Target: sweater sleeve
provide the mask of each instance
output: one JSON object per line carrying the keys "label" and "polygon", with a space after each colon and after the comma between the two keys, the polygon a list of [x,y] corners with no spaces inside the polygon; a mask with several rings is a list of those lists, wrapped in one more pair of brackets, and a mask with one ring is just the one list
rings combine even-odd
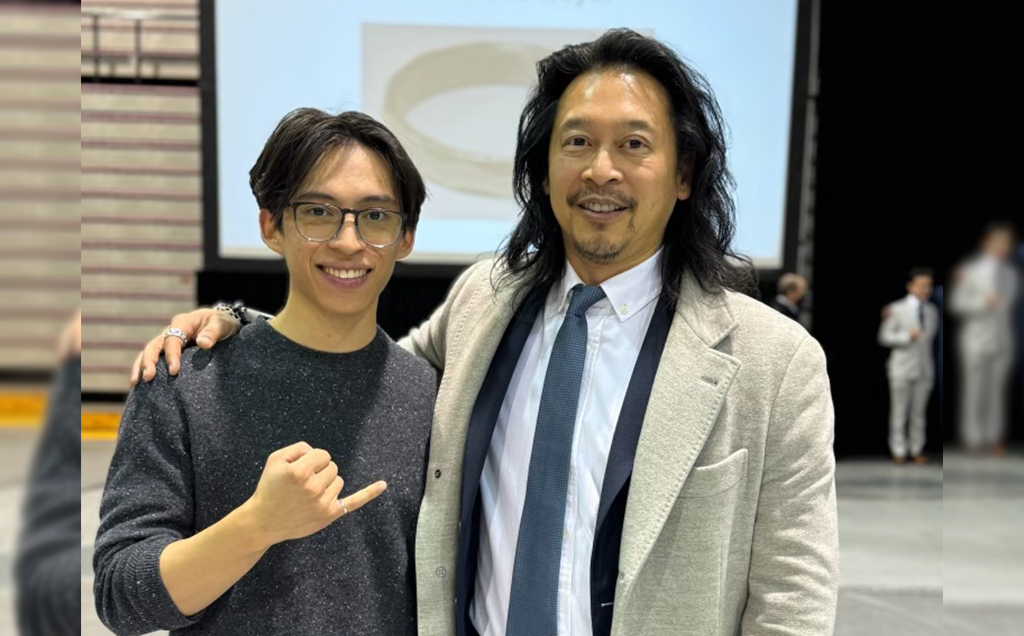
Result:
{"label": "sweater sleeve", "polygon": [[194,533],[194,482],[187,423],[175,390],[176,379],[168,376],[165,360],[161,359],[157,366],[157,375],[151,383],[139,383],[127,400],[100,508],[100,521],[94,556],[96,610],[103,623],[115,633],[124,636],[185,627],[198,622],[203,613],[189,617],[182,614],[173,603],[160,575],[159,562],[162,551],[170,544]]}
{"label": "sweater sleeve", "polygon": [[66,361],[58,375],[51,395],[45,427],[31,474],[24,509],[24,523],[19,544],[16,567],[18,624],[22,636],[60,636],[80,633],[81,600],[80,459],[80,396],[81,370],[80,357]]}

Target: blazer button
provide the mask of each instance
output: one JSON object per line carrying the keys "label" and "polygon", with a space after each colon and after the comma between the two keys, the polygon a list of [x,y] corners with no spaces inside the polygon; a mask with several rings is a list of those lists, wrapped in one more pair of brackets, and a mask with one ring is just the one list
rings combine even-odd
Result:
{"label": "blazer button", "polygon": [[440,567],[436,569],[435,574],[437,578],[441,578],[442,579],[446,577],[447,573],[446,569],[444,567]]}
{"label": "blazer button", "polygon": [[435,478],[440,478],[442,474],[441,470],[440,469],[436,469],[434,473]]}

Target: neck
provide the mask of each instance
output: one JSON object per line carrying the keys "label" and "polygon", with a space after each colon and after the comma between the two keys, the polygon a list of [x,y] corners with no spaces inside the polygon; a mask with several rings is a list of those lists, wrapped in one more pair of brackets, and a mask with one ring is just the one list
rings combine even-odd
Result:
{"label": "neck", "polygon": [[656,246],[655,248],[634,258],[606,263],[595,262],[584,258],[567,248],[567,257],[571,265],[584,284],[590,286],[599,285],[612,278],[641,264],[656,253],[660,246]]}
{"label": "neck", "polygon": [[359,350],[369,345],[376,335],[376,302],[365,311],[359,314],[338,314],[325,311],[320,307],[303,302],[294,295],[289,293],[289,299],[283,310],[270,321],[270,325],[287,338],[307,348],[330,353],[347,353]]}

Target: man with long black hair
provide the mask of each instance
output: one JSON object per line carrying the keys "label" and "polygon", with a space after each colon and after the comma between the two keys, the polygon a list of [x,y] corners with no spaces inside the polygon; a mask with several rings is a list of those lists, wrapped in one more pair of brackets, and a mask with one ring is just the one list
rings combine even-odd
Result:
{"label": "man with long black hair", "polygon": [[[430,444],[426,487],[417,530],[416,557],[419,634],[492,636],[832,634],[838,580],[832,408],[823,349],[801,326],[741,292],[751,288],[751,269],[731,251],[735,218],[721,114],[707,82],[662,42],[620,28],[593,42],[565,47],[538,63],[538,82],[520,118],[513,187],[523,215],[498,258],[473,265],[457,280],[443,305],[401,343],[443,371]],[[175,318],[172,324],[208,347],[238,329],[227,313],[202,310]],[[147,380],[163,344],[158,337],[139,357]],[[172,369],[182,346],[170,339],[166,351]]]}

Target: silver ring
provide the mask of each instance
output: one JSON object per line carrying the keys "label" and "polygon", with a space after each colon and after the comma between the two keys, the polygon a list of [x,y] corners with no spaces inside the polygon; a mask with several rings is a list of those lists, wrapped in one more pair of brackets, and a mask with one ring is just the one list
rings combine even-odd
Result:
{"label": "silver ring", "polygon": [[187,346],[188,342],[188,338],[182,330],[178,328],[171,327],[166,330],[164,334],[164,338],[173,337],[177,338],[181,340],[183,346]]}

